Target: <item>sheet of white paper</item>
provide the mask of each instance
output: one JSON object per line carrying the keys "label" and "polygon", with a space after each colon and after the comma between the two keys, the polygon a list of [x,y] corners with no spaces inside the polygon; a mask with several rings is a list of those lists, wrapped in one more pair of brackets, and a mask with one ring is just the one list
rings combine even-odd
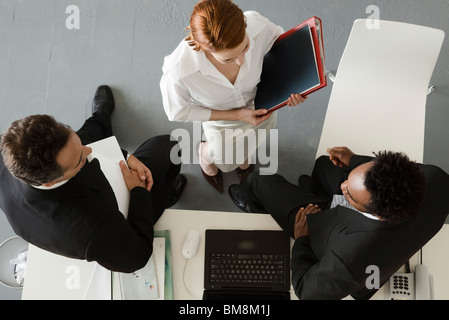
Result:
{"label": "sheet of white paper", "polygon": [[88,145],[86,145],[92,148],[92,152],[87,159],[90,161],[95,158],[99,160],[101,169],[112,188],[116,197],[119,209],[126,218],[128,214],[130,195],[123,177],[119,164],[120,160],[125,160],[120,147],[115,136],[113,136]]}
{"label": "sheet of white paper", "polygon": [[96,265],[86,292],[85,297],[86,300],[111,300],[111,292],[112,288],[111,283],[111,272],[98,264]]}
{"label": "sheet of white paper", "polygon": [[159,293],[159,300],[164,300],[164,296],[165,294],[164,290],[165,286],[165,238],[159,237],[154,238],[153,247],[153,254],[155,262],[156,276],[158,285]]}

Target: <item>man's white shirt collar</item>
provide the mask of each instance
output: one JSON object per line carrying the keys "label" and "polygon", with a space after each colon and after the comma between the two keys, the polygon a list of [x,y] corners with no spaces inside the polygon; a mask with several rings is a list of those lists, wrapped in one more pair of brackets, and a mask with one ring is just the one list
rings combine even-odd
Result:
{"label": "man's white shirt collar", "polygon": [[46,186],[33,186],[34,188],[42,190],[52,190],[57,188],[63,185],[69,181],[70,180],[66,180],[59,182],[54,184],[54,185],[48,187]]}

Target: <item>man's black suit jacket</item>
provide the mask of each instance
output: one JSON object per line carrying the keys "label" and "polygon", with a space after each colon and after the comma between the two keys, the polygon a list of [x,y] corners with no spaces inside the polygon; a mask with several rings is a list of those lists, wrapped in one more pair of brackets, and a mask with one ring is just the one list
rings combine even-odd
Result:
{"label": "man's black suit jacket", "polygon": [[[339,206],[335,208],[308,215],[307,220],[310,236],[299,237],[295,242],[292,251],[292,284],[299,299],[340,299],[350,295],[358,299],[369,299],[377,290],[367,288],[366,280],[373,272],[366,267],[373,266],[378,267],[380,272],[379,282],[380,286],[441,229],[449,212],[449,176],[440,168],[430,165],[422,165],[421,169],[426,179],[426,189],[423,207],[417,216],[404,224],[396,225],[367,218],[352,210]],[[345,168],[346,174],[359,165],[373,159],[368,157],[353,156],[349,168]],[[333,172],[320,172],[324,176],[336,176],[336,170],[341,170],[331,164],[326,156],[328,165],[324,171],[328,170]],[[336,187],[343,181],[336,181]]]}
{"label": "man's black suit jacket", "polygon": [[89,163],[73,178],[63,185],[53,190],[40,190],[23,183],[13,177],[5,167],[0,155],[0,207],[4,212],[15,233],[30,243],[51,252],[73,258],[97,262],[109,270],[123,272],[132,272],[145,266],[152,253],[153,232],[153,221],[152,194],[145,189],[140,187],[134,188],[131,192],[130,206],[127,221],[118,209],[118,205],[112,189],[100,168],[98,160],[94,159]]}

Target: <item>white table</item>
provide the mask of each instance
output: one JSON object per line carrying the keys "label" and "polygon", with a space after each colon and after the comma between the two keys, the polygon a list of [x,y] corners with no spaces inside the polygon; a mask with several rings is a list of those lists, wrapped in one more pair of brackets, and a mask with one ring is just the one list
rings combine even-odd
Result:
{"label": "white table", "polygon": [[[237,213],[227,212],[195,211],[185,210],[166,210],[155,226],[155,230],[171,230],[171,239],[173,266],[174,299],[178,300],[182,299],[193,300],[202,299],[204,284],[205,229],[231,229],[254,230],[282,230],[269,214],[250,214],[239,212]],[[188,231],[193,229],[197,230],[201,238],[201,242],[196,255],[187,261],[182,255],[181,251],[185,236]],[[185,280],[188,290],[185,288],[183,275],[184,271],[185,266]],[[293,289],[290,296],[294,296]]]}
{"label": "white table", "polygon": [[[260,230],[281,230],[271,216],[266,214],[254,214],[222,212],[179,210],[173,210],[167,209],[155,226],[155,230],[170,230],[170,235],[173,265],[174,298],[192,300],[202,298],[204,279],[204,246],[205,230],[210,228],[227,229]],[[28,300],[40,299],[45,300],[58,299],[62,300],[67,299],[81,300],[87,298],[86,293],[93,277],[98,280],[103,288],[102,292],[94,292],[94,299],[111,298],[111,273],[101,268],[95,263],[71,259],[51,253],[30,245],[27,266],[27,270],[21,299]],[[182,255],[181,250],[185,235],[190,229],[195,229],[200,233],[201,241],[197,254],[188,261],[186,272],[186,283],[193,295],[192,297],[184,286],[183,273],[186,261]],[[114,273],[114,283],[113,287],[114,297],[119,297],[120,293],[116,273]],[[94,277],[94,271],[98,272]]]}
{"label": "white table", "polygon": [[449,300],[449,250],[448,246],[449,242],[449,225],[445,224],[438,234],[426,244],[421,251],[422,257],[422,263],[428,267],[429,273],[433,277],[434,289],[434,298],[437,300]]}
{"label": "white table", "polygon": [[[89,262],[82,260],[72,259],[43,250],[33,245],[29,245],[25,278],[22,293],[22,300],[82,300],[86,299],[87,290],[96,270],[99,266],[94,262]],[[110,271],[106,271],[106,282],[101,285],[103,291],[107,297],[111,297],[111,293]],[[104,277],[99,278],[104,280]]]}
{"label": "white table", "polygon": [[[171,230],[171,244],[173,264],[173,287],[175,300],[196,300],[202,298],[204,283],[204,263],[205,247],[204,242],[206,229],[232,229],[255,230],[282,230],[271,216],[266,214],[250,214],[239,212],[224,212],[181,210],[169,210],[165,211],[155,226],[155,230]],[[446,247],[449,242],[449,225],[445,225],[441,231],[424,247],[422,263],[429,267],[429,271],[435,278],[435,299],[449,299],[449,276],[447,270],[449,270],[449,251]],[[186,233],[192,229],[197,230],[201,237],[201,242],[196,255],[186,263],[186,259],[182,255],[181,251]],[[372,300],[389,300],[389,283],[387,282],[372,298]],[[421,262],[421,252],[417,252],[410,260],[412,268]],[[292,299],[297,299],[292,286],[290,291]],[[184,267],[185,271],[185,285],[184,282]]]}
{"label": "white table", "polygon": [[422,163],[424,150],[425,117],[428,86],[440,52],[445,34],[442,30],[398,22],[380,21],[380,29],[370,29],[366,27],[368,20],[356,20],[354,24],[336,74],[318,149],[317,156],[325,154],[327,148],[337,146],[347,146],[357,154],[370,155],[374,152],[388,150],[406,153],[411,159]]}
{"label": "white table", "polygon": [[[179,299],[193,300],[202,298],[204,279],[204,256],[205,248],[204,244],[205,230],[210,228],[256,230],[281,230],[277,224],[270,215],[223,212],[180,210],[166,210],[155,226],[155,230],[170,230],[173,267],[173,281],[174,299]],[[53,254],[30,245],[25,283],[23,288],[22,299],[27,300],[37,299],[42,300],[63,299],[79,300],[86,299],[87,289],[96,269],[96,264],[67,258]],[[423,248],[423,263],[427,265],[434,278],[436,299],[449,299],[449,280],[448,276],[449,264],[449,251],[446,246],[449,241],[449,225],[445,225],[440,232]],[[201,236],[201,241],[197,255],[188,261],[186,268],[186,284],[189,290],[185,289],[183,274],[186,261],[182,255],[181,250],[185,235],[191,229],[197,230]],[[110,298],[111,282],[103,282],[111,279],[110,275],[100,273],[100,287],[103,292],[102,298]],[[372,299],[377,300],[388,299],[388,282]],[[411,266],[418,264],[420,257],[419,252],[411,260]],[[73,282],[75,274],[74,270],[79,273],[79,283]],[[119,293],[118,281],[114,281],[114,292]],[[292,289],[291,290],[291,298],[296,299]]]}

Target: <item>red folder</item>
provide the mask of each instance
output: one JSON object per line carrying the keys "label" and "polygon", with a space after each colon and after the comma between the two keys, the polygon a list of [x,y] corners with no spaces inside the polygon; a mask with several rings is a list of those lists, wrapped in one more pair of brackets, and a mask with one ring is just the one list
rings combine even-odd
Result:
{"label": "red folder", "polygon": [[300,24],[279,36],[269,53],[265,56],[264,61],[263,69],[255,101],[255,105],[256,109],[268,109],[270,113],[286,105],[288,99],[292,93],[299,93],[305,96],[327,86],[324,48],[321,19],[313,17]]}

